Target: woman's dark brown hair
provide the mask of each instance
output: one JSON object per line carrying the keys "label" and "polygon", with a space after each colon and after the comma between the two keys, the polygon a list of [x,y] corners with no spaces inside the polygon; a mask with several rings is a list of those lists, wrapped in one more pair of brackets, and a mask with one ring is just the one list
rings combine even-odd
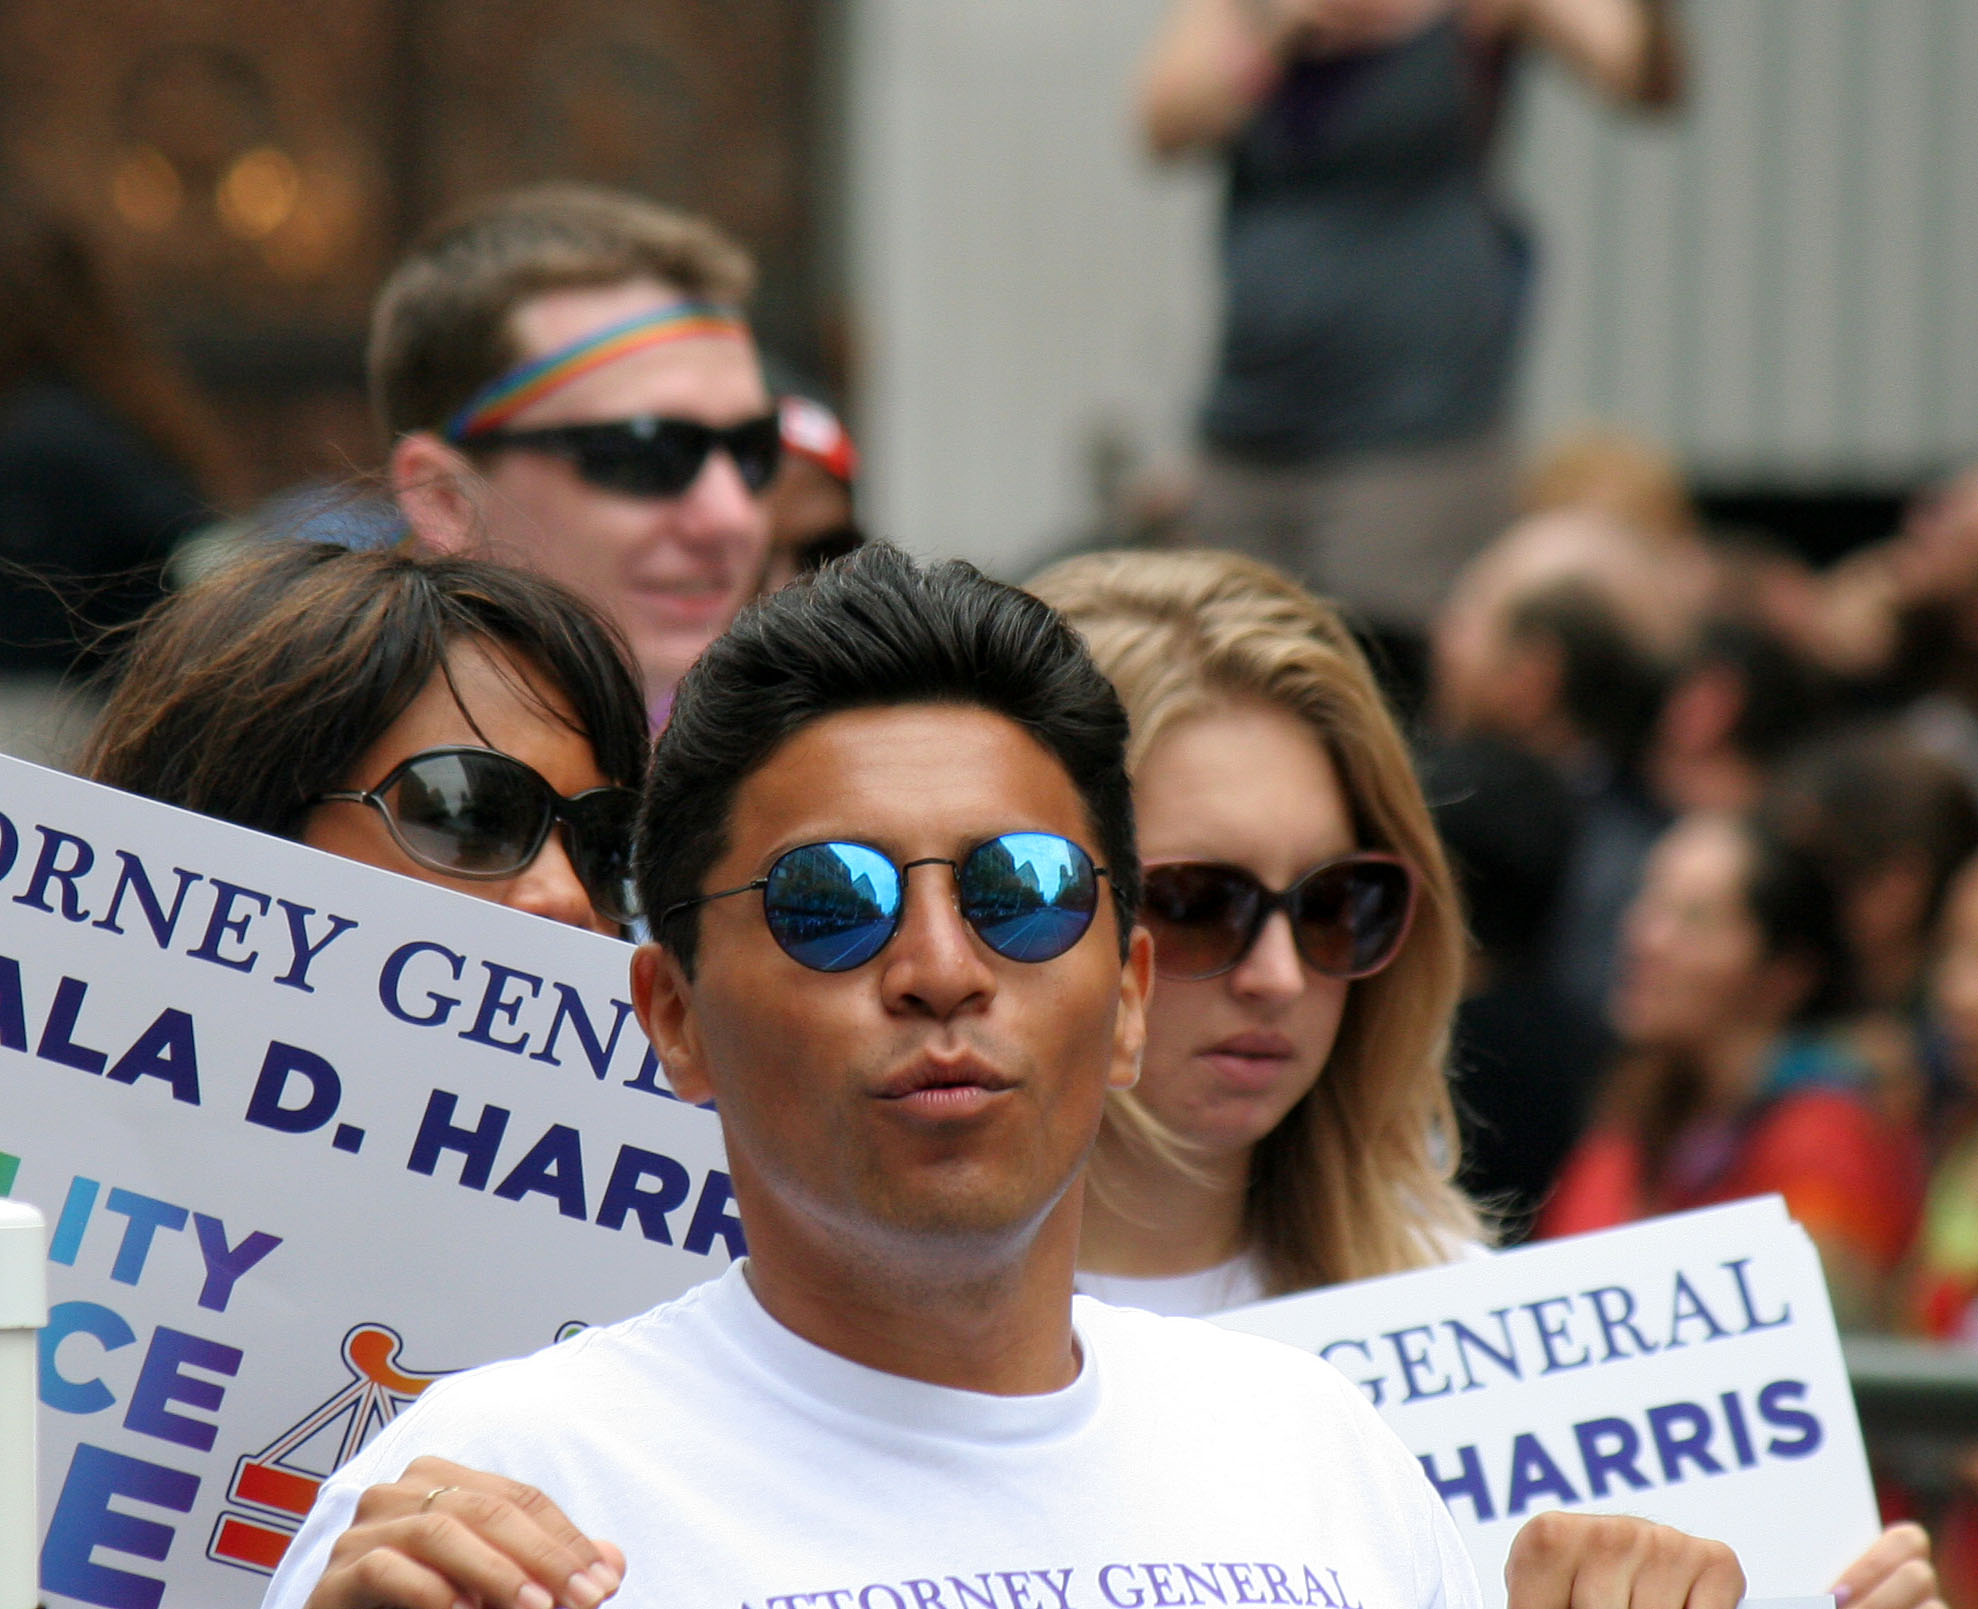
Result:
{"label": "woman's dark brown hair", "polygon": [[[540,577],[477,560],[428,558],[401,551],[354,552],[330,545],[274,540],[155,606],[138,625],[119,662],[117,683],[83,756],[82,773],[110,785],[272,834],[294,838],[317,795],[350,783],[350,770],[436,675],[446,676],[448,649],[467,638],[496,644],[541,672],[568,701],[576,722],[545,706],[546,715],[588,737],[600,770],[614,783],[639,787],[648,745],[647,713],[627,653],[611,627],[572,594]],[[535,696],[518,677],[518,693]]]}

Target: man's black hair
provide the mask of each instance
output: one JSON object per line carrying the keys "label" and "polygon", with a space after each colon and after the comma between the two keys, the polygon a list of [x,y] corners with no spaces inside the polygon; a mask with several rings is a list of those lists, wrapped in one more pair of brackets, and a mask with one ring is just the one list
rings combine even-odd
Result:
{"label": "man's black hair", "polygon": [[698,907],[661,922],[669,908],[702,892],[710,869],[725,852],[732,805],[740,787],[791,735],[824,716],[859,708],[942,703],[981,707],[1018,723],[1060,761],[1082,798],[1116,904],[1122,954],[1137,910],[1140,878],[1125,752],[1129,724],[1120,700],[1071,627],[1043,603],[956,560],[923,569],[898,547],[876,542],[753,604],[707,649],[682,681],[648,775],[639,827],[637,869],[644,907],[690,977],[696,964]]}

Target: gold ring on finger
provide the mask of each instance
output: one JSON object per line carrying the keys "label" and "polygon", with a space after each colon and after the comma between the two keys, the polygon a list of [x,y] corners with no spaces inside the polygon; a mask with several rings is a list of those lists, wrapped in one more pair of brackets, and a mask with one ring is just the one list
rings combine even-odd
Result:
{"label": "gold ring on finger", "polygon": [[420,1513],[428,1512],[437,1498],[446,1493],[461,1489],[457,1486],[448,1484],[434,1487],[425,1495],[420,1505]]}

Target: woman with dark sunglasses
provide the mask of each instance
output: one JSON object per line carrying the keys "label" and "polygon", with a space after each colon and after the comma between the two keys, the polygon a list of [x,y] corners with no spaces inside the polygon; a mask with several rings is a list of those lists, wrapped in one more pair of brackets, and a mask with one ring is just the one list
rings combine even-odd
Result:
{"label": "woman with dark sunglasses", "polygon": [[1115,1099],[1091,1166],[1081,1259],[1086,1289],[1120,1303],[1194,1314],[1273,1294],[1438,1262],[1482,1242],[1478,1215],[1450,1181],[1456,1142],[1443,1058],[1463,975],[1463,929],[1456,893],[1405,747],[1360,652],[1332,609],[1268,567],[1230,554],[1090,554],[1052,568],[1030,585],[1080,629],[1129,709],[1137,823],[1157,972],[1141,1083]]}
{"label": "woman with dark sunglasses", "polygon": [[[1089,554],[1052,567],[1029,584],[1081,631],[1126,705],[1145,894],[1140,915],[1155,937],[1155,977],[1140,1084],[1114,1096],[1088,1171],[1079,1286],[1110,1302],[1193,1316],[1272,1295],[1483,1254],[1486,1236],[1475,1209],[1452,1182],[1458,1144],[1445,1071],[1450,1031],[1462,984],[1465,940],[1457,891],[1402,739],[1362,655],[1333,609],[1269,567],[1234,554]],[[1836,1600],[1852,1609],[1941,1609],[1926,1533],[1912,1522],[1891,1527],[1840,1577]]]}
{"label": "woman with dark sunglasses", "polygon": [[595,931],[617,934],[635,915],[629,893],[630,828],[648,742],[644,700],[614,631],[572,595],[540,577],[483,562],[271,542],[162,602],[145,618],[122,654],[118,681],[84,756],[84,772],[98,781]]}

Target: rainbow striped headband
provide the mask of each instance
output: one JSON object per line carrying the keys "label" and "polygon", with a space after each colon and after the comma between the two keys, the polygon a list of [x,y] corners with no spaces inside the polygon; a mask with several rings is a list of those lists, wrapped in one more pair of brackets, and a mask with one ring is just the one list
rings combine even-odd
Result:
{"label": "rainbow striped headband", "polygon": [[672,341],[707,336],[748,339],[748,326],[733,309],[685,300],[615,323],[514,369],[480,389],[444,425],[443,436],[456,444],[498,428],[532,403],[600,367],[638,351]]}

